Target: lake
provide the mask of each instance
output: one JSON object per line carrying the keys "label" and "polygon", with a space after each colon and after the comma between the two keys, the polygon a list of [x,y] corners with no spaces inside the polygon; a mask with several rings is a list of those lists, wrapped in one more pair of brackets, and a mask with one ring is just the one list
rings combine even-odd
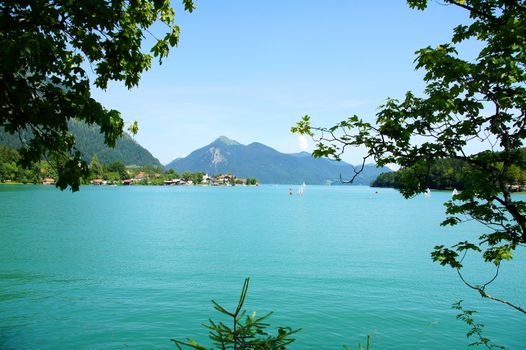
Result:
{"label": "lake", "polygon": [[[506,306],[482,299],[476,292],[463,285],[454,271],[432,262],[429,254],[435,244],[447,244],[477,236],[485,230],[472,222],[453,228],[439,227],[444,215],[443,202],[450,198],[450,192],[433,192],[431,198],[418,197],[406,201],[396,190],[343,186],[307,186],[304,196],[288,196],[288,186],[230,187],[83,187],[79,193],[62,192],[52,187],[36,185],[1,185],[0,190],[0,349],[176,349],[169,339],[190,337],[207,343],[207,330],[200,325],[218,317],[209,300],[214,299],[229,309],[235,307],[245,277],[251,277],[245,308],[249,313],[275,311],[269,321],[274,326],[302,327],[290,349],[341,349],[345,343],[355,348],[371,334],[373,349],[456,349],[468,347],[467,326],[455,318],[457,311],[450,308],[453,302],[463,298],[465,307],[477,309],[476,321],[485,324],[485,335],[510,349],[524,349],[526,345],[526,317]],[[523,247],[511,263],[504,264],[497,279],[488,289],[488,293],[525,305],[525,256]],[[491,269],[468,256],[465,276],[476,285],[491,277]]]}

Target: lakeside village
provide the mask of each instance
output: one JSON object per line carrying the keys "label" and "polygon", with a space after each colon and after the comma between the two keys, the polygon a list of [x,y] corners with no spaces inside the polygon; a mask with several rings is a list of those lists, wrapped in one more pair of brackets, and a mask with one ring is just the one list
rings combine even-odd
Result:
{"label": "lakeside village", "polygon": [[[153,185],[176,186],[191,186],[195,185],[208,186],[258,186],[259,182],[254,178],[239,178],[232,174],[220,174],[212,176],[201,172],[194,173],[186,172],[180,175],[172,170],[163,173],[159,172],[154,172],[150,173],[143,171],[126,170],[127,176],[122,179],[110,179],[108,176],[94,177],[84,183],[97,186],[110,185],[122,185],[126,186],[135,185]],[[55,179],[49,177],[43,179],[42,184],[47,185],[55,185]]]}
{"label": "lakeside village", "polygon": [[[221,174],[213,176],[202,173],[186,173],[180,178],[174,178],[165,180],[161,183],[152,179],[158,179],[161,175],[157,173],[151,174],[147,174],[142,171],[132,178],[122,180],[121,185],[154,185],[177,186],[190,186],[194,185],[217,186],[258,186],[259,184],[255,178],[238,178],[234,175],[230,174]],[[93,185],[102,185],[115,184],[114,182],[110,183],[106,180],[100,179],[93,179],[89,182]]]}
{"label": "lakeside village", "polygon": [[[240,178],[232,174],[219,174],[211,176],[202,172],[185,172],[179,175],[174,169],[166,170],[161,166],[148,166],[126,165],[122,161],[118,160],[106,163],[100,161],[95,154],[88,164],[89,175],[81,180],[82,184],[103,185],[165,185],[170,186],[197,185],[220,186],[258,186],[258,181],[254,178]],[[54,185],[57,178],[56,169],[44,160],[33,163],[30,167],[23,167],[19,164],[20,156],[19,152],[12,147],[0,145],[0,183],[10,183]]]}

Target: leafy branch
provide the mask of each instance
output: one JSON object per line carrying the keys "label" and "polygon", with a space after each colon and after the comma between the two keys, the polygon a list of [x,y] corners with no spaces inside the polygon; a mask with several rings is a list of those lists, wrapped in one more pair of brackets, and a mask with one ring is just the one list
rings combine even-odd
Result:
{"label": "leafy branch", "polygon": [[[397,188],[407,199],[425,191],[429,186],[430,169],[438,162],[460,162],[461,176],[464,180],[461,192],[445,204],[448,217],[441,224],[452,226],[462,223],[464,217],[481,223],[486,230],[474,242],[462,241],[449,247],[437,245],[432,254],[433,260],[459,271],[462,267],[462,255],[467,251],[479,253],[484,261],[499,266],[503,262],[512,259],[514,251],[526,244],[526,201],[512,195],[512,174],[526,171],[526,117],[526,9],[523,1],[503,0],[443,0],[446,4],[469,11],[472,23],[454,28],[451,42],[418,50],[415,61],[416,69],[424,70],[424,80],[427,85],[422,97],[408,91],[402,99],[388,98],[378,110],[374,124],[354,115],[331,127],[322,127],[311,124],[311,117],[307,114],[290,130],[295,133],[311,136],[317,145],[312,155],[340,160],[343,154],[357,148],[367,150],[362,160],[371,159],[379,166],[397,164],[400,168]],[[480,40],[483,46],[475,60],[462,59],[456,45],[467,40]],[[523,313],[525,309],[487,294],[486,285],[474,287],[482,296],[506,304]],[[427,8],[429,0],[408,0],[409,6],[420,10]],[[479,141],[489,149],[476,154],[469,153],[471,143]]]}
{"label": "leafy branch", "polygon": [[462,304],[463,300],[461,300],[453,304],[452,308],[461,312],[457,315],[457,319],[462,321],[472,328],[466,334],[468,338],[473,338],[477,339],[472,343],[470,343],[469,346],[482,346],[490,350],[497,349],[506,349],[505,347],[498,345],[492,343],[491,340],[483,335],[483,331],[484,325],[476,322],[472,316],[478,312],[474,310],[465,309]]}

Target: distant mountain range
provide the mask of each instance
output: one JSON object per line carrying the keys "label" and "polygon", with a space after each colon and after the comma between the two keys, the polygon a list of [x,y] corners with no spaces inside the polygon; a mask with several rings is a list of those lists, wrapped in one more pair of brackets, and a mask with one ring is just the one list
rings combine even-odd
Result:
{"label": "distant mountain range", "polygon": [[[151,166],[162,166],[158,159],[154,157],[151,153],[136,142],[132,137],[125,133],[116,143],[115,149],[109,148],[104,142],[104,137],[100,132],[99,128],[95,126],[91,126],[77,121],[69,121],[69,130],[75,137],[77,148],[82,152],[84,160],[89,162],[95,153],[101,163],[108,163],[119,160],[128,165]],[[0,145],[7,145],[16,148],[21,148],[21,143],[17,135],[12,135],[6,132],[0,126]]]}
{"label": "distant mountain range", "polygon": [[[248,145],[244,145],[223,136],[210,144],[193,152],[185,158],[176,159],[165,166],[166,170],[173,169],[180,173],[187,171],[194,172],[204,172],[210,175],[225,173],[231,173],[239,177],[256,178],[262,183],[289,184],[298,184],[304,182],[311,184],[340,183],[340,175],[346,180],[354,174],[352,165],[344,162],[338,162],[323,158],[316,159],[306,152],[290,154],[285,154],[263,144],[255,142]],[[101,163],[108,163],[119,160],[127,165],[150,166],[162,166],[159,160],[127,134],[118,140],[115,148],[111,149],[104,144],[104,138],[97,127],[74,121],[70,121],[69,130],[75,136],[77,148],[82,152],[84,158],[88,163],[95,154]],[[370,185],[379,174],[392,171],[387,167],[378,168],[373,164],[367,164],[360,175],[355,179],[354,184],[363,185]],[[22,146],[18,136],[9,134],[0,127],[0,145],[6,145],[16,148]]]}
{"label": "distant mountain range", "polygon": [[[346,180],[354,174],[352,165],[344,162],[338,162],[324,158],[313,158],[309,153],[305,152],[290,154],[285,154],[263,144],[255,142],[248,145],[241,144],[224,136],[222,136],[206,146],[194,151],[186,157],[176,159],[165,166],[168,169],[173,169],[179,172],[189,171],[194,172],[202,171],[210,175],[222,173],[231,173],[239,177],[246,177],[257,178],[261,183],[294,184],[305,182],[311,184],[340,183],[340,175]],[[386,167],[378,168],[373,164],[367,164],[361,174],[355,179],[354,184],[361,185],[370,185],[379,174],[392,171]]]}

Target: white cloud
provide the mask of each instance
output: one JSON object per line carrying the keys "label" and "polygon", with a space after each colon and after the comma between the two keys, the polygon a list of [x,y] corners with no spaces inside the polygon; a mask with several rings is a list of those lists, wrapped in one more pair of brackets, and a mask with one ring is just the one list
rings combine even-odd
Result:
{"label": "white cloud", "polygon": [[298,146],[301,150],[302,151],[308,151],[309,146],[309,142],[306,136],[302,135],[298,136]]}

